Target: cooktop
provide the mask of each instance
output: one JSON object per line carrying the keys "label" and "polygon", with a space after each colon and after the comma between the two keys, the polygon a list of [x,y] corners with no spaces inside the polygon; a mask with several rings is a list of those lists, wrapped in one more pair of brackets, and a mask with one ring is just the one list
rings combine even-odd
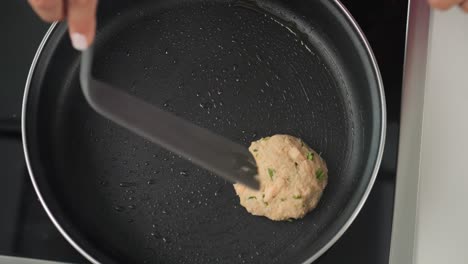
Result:
{"label": "cooktop", "polygon": [[[37,18],[25,1],[3,1],[0,19],[0,31],[3,36],[0,46],[0,78],[2,82],[0,92],[0,255],[79,263],[87,262],[82,256],[70,246],[55,228],[42,208],[34,192],[26,169],[22,151],[20,125],[21,102],[28,71],[36,50],[48,26]],[[333,247],[314,263],[320,264],[339,263],[352,263],[371,264],[388,263],[391,237],[399,128],[403,65],[406,30],[407,0],[342,0],[360,25],[369,41],[378,61],[384,83],[387,102],[388,119],[387,138],[384,156],[380,170],[372,191],[360,213],[348,230]]]}

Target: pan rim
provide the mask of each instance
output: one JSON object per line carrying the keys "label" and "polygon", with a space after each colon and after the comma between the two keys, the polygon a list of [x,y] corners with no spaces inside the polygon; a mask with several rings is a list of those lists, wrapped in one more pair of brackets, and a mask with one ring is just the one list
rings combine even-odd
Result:
{"label": "pan rim", "polygon": [[[382,161],[385,144],[387,123],[386,118],[386,102],[383,82],[377,62],[373,52],[363,32],[351,14],[343,4],[338,0],[332,0],[336,6],[344,15],[364,45],[366,53],[370,60],[375,75],[377,80],[381,111],[380,139],[378,153],[373,168],[371,177],[363,194],[353,212],[347,220],[326,244],[312,256],[302,263],[312,263],[325,253],[331,247],[336,243],[352,224],[366,202],[375,182]],[[39,188],[31,165],[26,134],[26,118],[28,97],[33,75],[36,69],[37,64],[45,46],[49,40],[51,35],[60,22],[54,22],[48,29],[39,45],[30,67],[26,81],[22,104],[21,119],[21,127],[24,156],[28,172],[34,189],[42,206],[49,218],[57,229],[70,245],[89,261],[95,264],[101,263],[79,246],[60,224],[49,208]]]}
{"label": "pan rim", "polygon": [[364,205],[372,189],[378,174],[383,156],[385,146],[387,121],[386,120],[387,116],[386,109],[386,103],[384,87],[379,67],[378,66],[377,61],[370,45],[362,30],[348,9],[338,0],[332,0],[343,13],[353,28],[364,45],[366,52],[370,59],[377,79],[379,91],[379,97],[381,105],[381,116],[382,120],[381,125],[379,148],[371,177],[365,191],[353,212],[345,223],[335,235],[318,251],[304,262],[308,264],[312,263],[322,255],[332,246],[337,242],[340,237],[344,234],[354,221]]}
{"label": "pan rim", "polygon": [[30,161],[26,133],[26,117],[28,96],[33,74],[34,74],[37,64],[44,48],[50,37],[50,36],[59,23],[54,21],[45,34],[37,50],[32,62],[26,81],[25,90],[22,103],[21,126],[22,137],[23,147],[23,151],[25,156],[25,160],[28,172],[30,176],[33,187],[43,208],[46,212],[49,218],[57,229],[70,245],[74,248],[83,256],[92,263],[96,264],[100,263],[77,244],[65,230],[60,224],[52,213],[42,195],[39,187],[36,181]]}

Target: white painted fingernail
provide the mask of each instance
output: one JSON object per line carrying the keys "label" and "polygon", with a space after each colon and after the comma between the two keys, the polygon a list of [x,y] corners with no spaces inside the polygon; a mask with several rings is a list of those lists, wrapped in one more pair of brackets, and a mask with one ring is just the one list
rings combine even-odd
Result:
{"label": "white painted fingernail", "polygon": [[71,39],[73,47],[78,50],[81,51],[87,49],[88,45],[87,40],[85,36],[79,33],[72,33],[71,35]]}

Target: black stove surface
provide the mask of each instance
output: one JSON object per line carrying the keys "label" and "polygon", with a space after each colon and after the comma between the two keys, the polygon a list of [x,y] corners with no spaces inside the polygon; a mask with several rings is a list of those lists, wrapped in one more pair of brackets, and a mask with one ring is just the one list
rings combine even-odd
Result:
{"label": "black stove surface", "polygon": [[[0,90],[0,255],[5,255],[80,263],[87,262],[65,240],[55,228],[42,208],[34,192],[25,167],[19,128],[22,96],[28,71],[36,50],[48,26],[36,18],[25,1],[6,0],[2,2],[0,21],[0,31],[3,36],[0,46],[0,79],[2,84]],[[377,58],[384,82],[387,102],[388,120],[387,139],[383,162],[373,189],[361,212],[345,234],[316,263],[322,264],[339,263],[349,263],[372,264],[388,263],[394,196],[399,125],[401,88],[403,67],[407,7],[407,0],[341,0],[356,19],[366,35]]]}

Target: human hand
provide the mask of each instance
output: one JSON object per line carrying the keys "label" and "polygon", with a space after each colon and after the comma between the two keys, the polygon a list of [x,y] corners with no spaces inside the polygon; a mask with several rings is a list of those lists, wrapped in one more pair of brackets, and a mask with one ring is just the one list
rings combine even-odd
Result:
{"label": "human hand", "polygon": [[[81,51],[84,50],[93,42],[96,29],[96,16],[97,0],[28,0],[34,11],[44,20],[48,22],[67,20],[68,22],[70,37],[74,48]],[[429,4],[434,8],[442,10],[446,10],[456,5],[457,5],[466,12],[468,12],[468,0],[428,0]]]}
{"label": "human hand", "polygon": [[458,5],[463,11],[468,13],[468,0],[428,0],[430,5],[434,8],[442,10],[447,10],[451,8],[456,5]]}
{"label": "human hand", "polygon": [[50,22],[66,20],[68,22],[69,32],[72,44],[74,48],[81,51],[86,49],[93,42],[96,29],[96,18],[97,0],[28,0],[34,11],[45,21]]}

